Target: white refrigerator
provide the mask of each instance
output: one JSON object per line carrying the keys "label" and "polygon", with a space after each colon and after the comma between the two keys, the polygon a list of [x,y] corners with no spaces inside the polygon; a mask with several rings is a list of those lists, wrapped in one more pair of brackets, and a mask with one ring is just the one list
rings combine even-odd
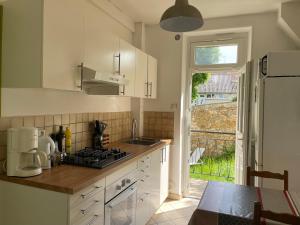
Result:
{"label": "white refrigerator", "polygon": [[[255,122],[256,120],[255,131],[255,169],[283,173],[284,169],[289,171],[289,189],[292,191],[300,192],[300,51],[287,51],[285,52],[273,52],[269,53],[260,60],[255,99],[256,111]],[[262,180],[256,179],[256,184],[268,188],[283,189],[283,181],[278,181],[267,179]]]}

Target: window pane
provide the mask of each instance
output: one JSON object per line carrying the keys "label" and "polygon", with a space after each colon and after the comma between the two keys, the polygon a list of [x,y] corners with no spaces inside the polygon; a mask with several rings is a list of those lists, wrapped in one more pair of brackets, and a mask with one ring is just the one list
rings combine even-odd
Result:
{"label": "window pane", "polygon": [[200,47],[196,47],[195,50],[195,64],[198,65],[207,65],[228,64],[235,64],[237,63],[238,49],[238,45],[225,45],[223,46],[218,46]]}

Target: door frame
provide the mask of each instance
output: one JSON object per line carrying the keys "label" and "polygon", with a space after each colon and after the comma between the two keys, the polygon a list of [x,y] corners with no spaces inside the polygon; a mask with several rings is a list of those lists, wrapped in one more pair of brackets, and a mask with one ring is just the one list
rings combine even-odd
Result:
{"label": "door frame", "polygon": [[[197,41],[205,41],[207,45],[210,45],[212,41],[215,45],[216,40],[211,39],[213,36],[209,36],[211,42],[207,41],[207,36],[203,35],[204,36],[200,36],[186,37],[183,39],[187,42],[186,55],[186,70],[184,75],[185,85],[184,95],[185,95],[183,107],[183,127],[182,132],[183,130],[182,141],[182,182],[181,184],[183,197],[188,196],[189,192],[190,178],[190,170],[189,163],[190,153],[189,149],[191,148],[191,134],[190,130],[191,126],[191,97],[192,77],[192,73],[196,71],[199,72],[214,72],[213,68],[208,71],[208,68],[203,68],[199,67],[195,68],[193,67],[191,62],[192,56],[192,45]],[[251,53],[252,29],[247,29],[246,33],[245,30],[241,32],[243,36],[247,41],[243,43],[247,43],[247,49],[243,52],[247,55],[245,63],[251,58]],[[218,68],[214,71],[230,71],[234,70],[236,71],[241,69],[241,67],[231,68]],[[218,40],[219,36],[214,36]],[[232,35],[235,37],[237,35]]]}

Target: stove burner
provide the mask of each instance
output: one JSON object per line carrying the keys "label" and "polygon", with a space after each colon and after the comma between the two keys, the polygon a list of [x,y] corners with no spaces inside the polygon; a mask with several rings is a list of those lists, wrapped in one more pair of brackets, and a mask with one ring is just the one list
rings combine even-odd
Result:
{"label": "stove burner", "polygon": [[65,165],[66,164],[81,166],[101,169],[130,156],[132,154],[131,153],[124,152],[120,150],[122,149],[117,148],[107,149],[109,148],[99,149],[88,148],[88,147],[76,153],[65,156],[64,161]]}

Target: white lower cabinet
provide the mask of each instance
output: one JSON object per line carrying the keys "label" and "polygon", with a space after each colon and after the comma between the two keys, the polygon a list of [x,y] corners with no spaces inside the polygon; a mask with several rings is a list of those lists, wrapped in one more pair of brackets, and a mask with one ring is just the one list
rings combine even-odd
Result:
{"label": "white lower cabinet", "polygon": [[[105,224],[105,215],[105,204],[110,198],[110,191],[119,190],[111,187],[114,186],[120,179],[126,176],[126,181],[132,181],[133,184],[137,178],[137,183],[130,186],[131,188],[136,187],[136,191],[131,193],[132,201],[136,202],[136,225],[145,225],[168,196],[169,158],[169,145],[163,148],[155,151],[113,173],[82,190],[72,195],[42,189],[3,181],[0,181],[1,200],[0,205],[1,212],[0,225],[92,225],[113,225],[111,224]],[[128,177],[129,172],[134,177]],[[109,204],[114,204],[110,200]],[[138,171],[134,173],[131,171]],[[127,196],[125,192],[124,196]]]}
{"label": "white lower cabinet", "polygon": [[70,197],[70,211],[69,215],[70,215],[69,221],[70,221],[69,225],[83,225],[87,224],[91,225],[95,224],[100,225],[104,225],[104,197],[105,179],[102,179],[94,184]]}
{"label": "white lower cabinet", "polygon": [[168,196],[168,192],[169,164],[169,147],[167,144],[163,149],[155,151],[147,156],[139,160],[138,167],[139,174],[138,187],[137,209],[136,220],[136,225],[145,225],[159,208]]}

